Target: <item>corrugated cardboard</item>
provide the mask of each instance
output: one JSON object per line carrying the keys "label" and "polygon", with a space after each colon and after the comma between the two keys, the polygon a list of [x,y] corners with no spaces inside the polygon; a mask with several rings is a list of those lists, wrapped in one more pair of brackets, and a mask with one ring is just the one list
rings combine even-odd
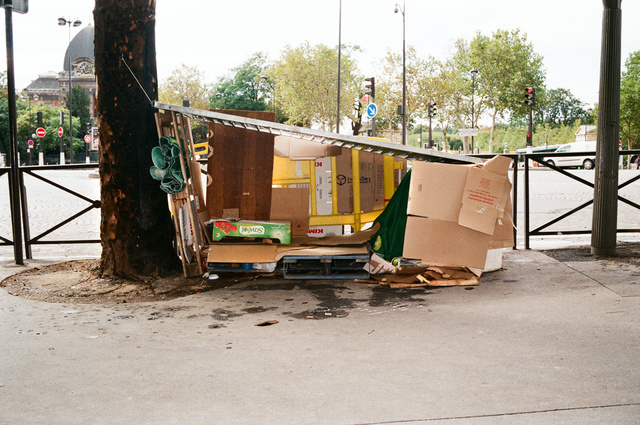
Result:
{"label": "corrugated cardboard", "polygon": [[276,156],[288,158],[295,160],[315,160],[316,158],[341,155],[342,150],[340,147],[302,139],[285,136],[276,136],[274,143],[274,153]]}
{"label": "corrugated cardboard", "polygon": [[415,161],[413,165],[407,210],[407,214],[430,218],[457,222],[461,207],[463,193],[470,166],[456,165]]}
{"label": "corrugated cardboard", "polygon": [[403,256],[407,258],[418,259],[428,265],[463,266],[481,269],[485,266],[487,253],[492,236],[461,226],[457,222],[413,216],[409,216],[407,220]]}
{"label": "corrugated cardboard", "polygon": [[271,206],[270,219],[277,221],[290,221],[292,235],[297,236],[302,236],[306,235],[309,227],[309,202],[310,197],[308,188],[273,188]]}
{"label": "corrugated cardboard", "polygon": [[307,256],[311,257],[318,256],[330,256],[343,255],[368,254],[366,246],[328,247],[292,246],[260,244],[231,244],[217,243],[211,245],[207,258],[207,263],[271,263],[276,262],[286,255]]}
{"label": "corrugated cardboard", "polygon": [[460,225],[474,229],[490,235],[494,234],[497,219],[503,217],[511,186],[507,175],[510,159],[505,157],[498,157],[481,167],[471,167],[468,172],[462,199],[462,205],[458,220]]}
{"label": "corrugated cardboard", "polygon": [[[352,150],[347,148],[343,148],[342,154],[336,158],[338,212],[341,214],[350,214],[354,212],[353,191]],[[374,211],[375,201],[376,196],[375,191],[376,186],[375,182],[376,158],[377,154],[359,151],[360,191],[360,196],[361,212],[367,212]]]}
{"label": "corrugated cardboard", "polygon": [[510,160],[504,157],[497,157],[482,166],[474,166],[419,162],[414,163],[412,173],[407,211],[409,215],[406,228],[403,255],[408,258],[420,259],[423,263],[453,266],[462,266],[482,269],[485,265],[488,248],[513,246],[513,233],[510,197],[510,184],[507,176]]}

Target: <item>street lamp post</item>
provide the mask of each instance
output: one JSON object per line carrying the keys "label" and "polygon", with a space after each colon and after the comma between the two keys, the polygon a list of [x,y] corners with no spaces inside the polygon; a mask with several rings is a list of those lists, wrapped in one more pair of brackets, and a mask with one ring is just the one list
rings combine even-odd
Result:
{"label": "street lamp post", "polygon": [[338,58],[337,81],[337,108],[336,129],[336,133],[340,133],[340,106],[341,84],[341,24],[342,0],[340,0],[339,5],[339,28]]}
{"label": "street lamp post", "polygon": [[69,25],[69,40],[68,57],[69,79],[69,95],[68,99],[69,115],[70,149],[70,163],[73,164],[73,139],[72,116],[72,79],[71,56],[70,44],[71,42],[71,26],[78,27],[83,23],[78,19],[72,21],[61,16],[58,20],[58,25],[60,26]]}
{"label": "street lamp post", "polygon": [[406,145],[406,85],[406,48],[405,27],[406,29],[405,20],[405,11],[406,5],[403,0],[403,5],[401,8],[397,3],[395,6],[394,13],[401,12],[403,17],[403,94],[402,117],[402,144]]}
{"label": "street lamp post", "polygon": [[[475,128],[475,115],[474,106],[475,84],[475,76],[476,76],[478,72],[479,71],[475,68],[471,70],[472,82],[472,120],[471,125],[472,129]],[[475,153],[474,148],[474,137],[472,134],[471,154]]]}

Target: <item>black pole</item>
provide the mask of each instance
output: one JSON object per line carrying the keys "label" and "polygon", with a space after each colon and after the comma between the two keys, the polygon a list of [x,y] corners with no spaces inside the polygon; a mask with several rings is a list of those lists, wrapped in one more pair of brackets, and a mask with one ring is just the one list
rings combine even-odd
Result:
{"label": "black pole", "polygon": [[616,250],[618,200],[618,173],[619,145],[620,91],[621,55],[621,21],[622,17],[621,0],[603,0],[604,5],[600,75],[599,106],[597,133],[597,150],[595,174],[594,201],[592,228],[591,251],[592,255],[615,255]]}
{"label": "black pole", "polygon": [[429,141],[428,145],[429,149],[431,149],[433,148],[432,131],[432,118],[430,113],[429,118]]}
{"label": "black pole", "polygon": [[10,146],[11,165],[10,180],[10,198],[13,235],[14,257],[16,264],[20,265],[24,264],[23,257],[21,223],[20,196],[17,134],[16,113],[16,105],[14,73],[13,46],[12,13],[12,7],[5,7],[6,27],[7,78],[8,92],[9,122]]}
{"label": "black pole", "polygon": [[407,133],[406,124],[407,126],[406,117],[407,102],[406,85],[406,46],[405,27],[406,29],[405,20],[405,14],[406,4],[404,1],[403,4],[402,12],[403,18],[403,96],[402,119],[403,123],[402,138],[402,145],[407,145]]}
{"label": "black pole", "polygon": [[70,144],[70,155],[69,164],[74,164],[73,141],[72,113],[72,75],[71,54],[70,45],[71,39],[70,35],[71,21],[68,22],[69,28],[69,43],[68,54],[69,76],[69,93],[68,104],[69,110]]}
{"label": "black pole", "polygon": [[[529,137],[527,138],[526,147],[531,149],[532,145],[533,133],[533,105],[529,105],[528,126],[528,133]],[[528,153],[530,153],[529,150]]]}
{"label": "black pole", "polygon": [[342,0],[340,0],[339,5],[340,8],[339,13],[339,33],[338,56],[338,64],[337,87],[337,114],[336,129],[336,133],[340,133],[340,106],[341,84],[341,20]]}

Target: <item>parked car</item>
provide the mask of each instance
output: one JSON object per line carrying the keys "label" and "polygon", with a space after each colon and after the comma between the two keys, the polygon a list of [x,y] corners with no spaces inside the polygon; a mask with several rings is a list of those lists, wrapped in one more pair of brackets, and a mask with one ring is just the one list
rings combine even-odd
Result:
{"label": "parked car", "polygon": [[575,142],[563,145],[558,148],[554,153],[570,152],[574,152],[578,155],[572,156],[545,157],[544,160],[550,164],[560,167],[580,167],[587,170],[591,170],[595,167],[596,153],[596,142],[592,141],[590,142]]}

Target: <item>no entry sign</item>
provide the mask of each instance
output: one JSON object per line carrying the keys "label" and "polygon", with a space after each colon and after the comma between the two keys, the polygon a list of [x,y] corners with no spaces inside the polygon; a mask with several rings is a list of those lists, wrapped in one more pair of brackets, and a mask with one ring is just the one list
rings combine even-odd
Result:
{"label": "no entry sign", "polygon": [[61,127],[59,127],[57,133],[59,137],[62,137],[63,135],[63,128]]}
{"label": "no entry sign", "polygon": [[46,136],[46,131],[45,129],[40,127],[41,128],[37,128],[36,133],[37,136],[41,138]]}

